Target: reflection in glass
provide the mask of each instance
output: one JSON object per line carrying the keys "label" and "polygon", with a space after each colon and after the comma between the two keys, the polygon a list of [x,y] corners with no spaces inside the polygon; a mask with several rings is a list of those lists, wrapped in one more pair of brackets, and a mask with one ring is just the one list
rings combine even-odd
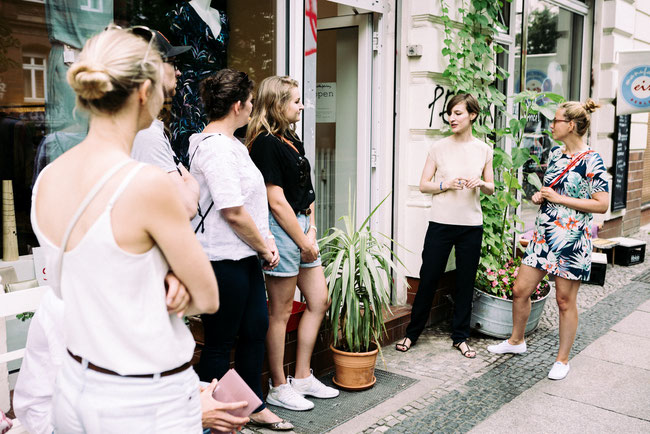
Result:
{"label": "reflection in glass", "polygon": [[[551,92],[559,94],[568,100],[579,99],[580,87],[580,67],[582,55],[582,42],[584,17],[566,10],[553,3],[542,0],[525,0],[528,10],[527,31],[525,89],[537,92]],[[526,134],[523,145],[529,149],[530,153],[540,159],[540,165],[531,160],[524,167],[524,188],[527,200],[537,190],[526,181],[527,173],[536,173],[541,179],[546,169],[546,164],[550,149],[556,143],[543,132],[550,129],[550,122],[542,114],[529,117],[525,130]],[[516,31],[515,93],[521,90],[521,60],[523,1],[517,0]],[[521,216],[527,229],[533,229],[537,206],[524,202]]]}

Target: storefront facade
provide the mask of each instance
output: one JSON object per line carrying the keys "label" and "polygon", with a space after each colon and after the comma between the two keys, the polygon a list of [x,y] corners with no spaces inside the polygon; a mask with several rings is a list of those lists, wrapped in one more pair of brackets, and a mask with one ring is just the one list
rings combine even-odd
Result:
{"label": "storefront facade", "polygon": [[[13,180],[20,255],[26,255],[36,243],[29,222],[29,202],[33,180],[42,167],[84,138],[88,120],[74,109],[74,95],[64,79],[70,60],[88,38],[112,22],[122,26],[143,25],[159,30],[175,45],[192,45],[193,51],[177,58],[176,63],[181,72],[176,97],[165,106],[174,150],[185,160],[189,134],[201,129],[205,120],[190,107],[198,105],[198,84],[200,80],[224,67],[245,71],[258,83],[267,76],[288,74],[301,83],[305,110],[298,131],[304,140],[308,158],[313,162],[320,235],[328,227],[335,225],[339,216],[347,213],[351,191],[355,204],[354,211],[361,221],[374,205],[391,191],[395,12],[395,1],[254,0],[236,1],[215,0],[189,2],[126,0],[7,0],[0,5],[0,25],[4,31],[3,45],[9,47],[5,58],[0,58],[0,110],[3,126],[1,178]],[[375,223],[390,234],[391,208],[387,205],[377,214]],[[205,22],[199,8],[208,10],[212,17]],[[210,34],[207,40],[198,40],[201,32]]]}
{"label": "storefront facade", "polygon": [[593,95],[604,107],[595,113],[592,134],[597,141],[597,148],[602,155],[607,167],[612,168],[611,173],[616,176],[615,167],[624,167],[623,189],[612,188],[613,206],[604,217],[605,222],[600,235],[604,237],[629,236],[637,232],[641,224],[642,208],[648,209],[650,201],[650,160],[646,151],[648,140],[648,113],[633,113],[629,118],[629,141],[626,152],[621,152],[621,146],[617,143],[620,120],[615,110],[619,75],[618,70],[618,52],[634,50],[650,50],[650,3],[643,1],[597,0],[594,6],[594,28],[593,77],[594,82]]}
{"label": "storefront facade", "polygon": [[[349,210],[350,203],[359,223],[386,195],[393,194],[373,217],[372,226],[404,246],[395,248],[406,267],[405,276],[417,280],[423,239],[427,225],[430,199],[418,191],[419,178],[429,146],[448,130],[444,106],[451,93],[444,77],[442,4],[450,9],[450,19],[458,21],[462,0],[237,0],[197,1],[216,10],[220,26],[209,31],[218,35],[208,48],[213,58],[200,71],[192,59],[179,59],[183,80],[196,88],[199,79],[225,66],[245,71],[257,82],[272,74],[288,74],[300,81],[305,108],[298,130],[304,140],[308,158],[312,162],[319,236]],[[3,179],[13,179],[18,239],[21,256],[27,254],[36,243],[29,221],[29,203],[34,175],[40,168],[83,137],[86,127],[82,116],[72,112],[69,93],[64,92],[65,45],[80,48],[84,36],[100,31],[111,20],[123,26],[145,25],[162,31],[176,45],[189,43],[182,26],[207,26],[186,2],[129,0],[4,0],[0,6],[0,25],[7,54],[0,57],[0,172]],[[595,114],[589,142],[612,168],[614,143],[615,51],[650,45],[650,7],[640,0],[514,0],[503,7],[501,20],[508,29],[493,40],[505,49],[496,62],[511,75],[497,86],[508,96],[518,92],[523,81],[526,88],[556,92],[568,99],[584,100],[590,96],[605,105]],[[643,175],[643,155],[647,134],[647,115],[633,115],[632,119],[629,168],[630,172],[626,208],[606,214],[605,236],[612,227],[628,230],[639,225],[642,201],[641,184],[634,177]],[[542,134],[549,126],[546,119],[530,119],[525,146],[541,158],[543,164],[526,168],[541,173],[552,142]],[[532,228],[535,208],[525,203],[520,211],[528,230]],[[409,290],[399,286],[393,294],[393,304],[406,304]],[[173,146],[182,155],[185,149],[181,138]],[[190,129],[200,129],[200,122],[195,120]],[[167,107],[175,117],[173,100]],[[625,226],[625,219],[636,219]]]}
{"label": "storefront facade", "polygon": [[[450,19],[457,24],[463,19],[459,12],[465,5],[460,1],[429,1],[405,0],[400,10],[398,41],[399,51],[397,73],[395,176],[396,204],[394,218],[395,239],[407,249],[398,249],[407,266],[406,275],[415,288],[421,261],[420,256],[430,208],[430,197],[420,193],[418,188],[421,171],[430,145],[444,136],[448,129],[444,104],[452,94],[448,82],[442,75],[448,63],[442,52],[444,35],[443,8],[448,8]],[[556,92],[571,100],[585,100],[591,93],[590,72],[591,68],[593,21],[593,2],[569,0],[514,0],[502,8],[500,21],[509,30],[496,36],[493,43],[500,45],[506,50],[497,57],[497,64],[509,72],[509,77],[496,85],[507,97],[519,92],[523,81],[527,90]],[[529,119],[524,146],[541,159],[541,165],[529,164],[524,170],[543,173],[552,142],[542,133],[549,128],[548,120],[541,118]],[[536,208],[524,201],[519,213],[525,223],[524,232],[533,228]],[[409,302],[414,291],[403,288],[396,293],[396,300],[400,303]],[[590,142],[600,152],[599,145],[590,137]],[[454,269],[453,254],[447,269]],[[507,110],[514,112],[511,101]],[[527,190],[527,196],[532,195],[533,190]]]}

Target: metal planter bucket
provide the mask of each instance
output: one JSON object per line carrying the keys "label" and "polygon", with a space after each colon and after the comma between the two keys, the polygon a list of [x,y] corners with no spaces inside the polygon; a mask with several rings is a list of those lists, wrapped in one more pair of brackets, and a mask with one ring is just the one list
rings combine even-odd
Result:
{"label": "metal planter bucket", "polygon": [[[475,289],[474,292],[472,313],[470,325],[474,329],[485,335],[500,338],[507,338],[511,336],[512,328],[512,301],[496,297],[479,290]],[[536,329],[540,320],[548,294],[543,298],[538,300],[532,301],[531,313],[525,328],[525,334],[527,335]]]}

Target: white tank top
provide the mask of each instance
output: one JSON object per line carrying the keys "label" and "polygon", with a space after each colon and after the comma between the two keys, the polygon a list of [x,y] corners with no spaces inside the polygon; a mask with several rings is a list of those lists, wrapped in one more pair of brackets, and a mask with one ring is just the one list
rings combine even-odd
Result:
{"label": "white tank top", "polygon": [[[75,247],[65,253],[60,285],[64,303],[64,340],[70,351],[96,365],[116,372],[122,375],[153,374],[173,369],[189,361],[192,357],[195,344],[191,334],[181,318],[166,311],[164,279],[169,269],[167,262],[157,246],[142,254],[134,254],[125,251],[118,246],[112,233],[111,210],[116,201],[143,164],[139,163],[129,171],[112,196],[104,210]],[[46,255],[58,255],[59,248],[44,236],[38,225],[35,212],[35,200],[43,169],[35,184],[32,193],[31,221],[33,229]]]}

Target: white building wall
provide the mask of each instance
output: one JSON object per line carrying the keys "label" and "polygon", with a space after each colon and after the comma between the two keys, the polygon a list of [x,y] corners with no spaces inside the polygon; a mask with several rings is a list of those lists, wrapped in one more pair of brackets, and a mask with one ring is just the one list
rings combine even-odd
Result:
{"label": "white building wall", "polygon": [[[436,0],[403,0],[399,27],[401,31],[397,48],[398,73],[396,106],[395,195],[394,232],[396,240],[402,247],[398,247],[397,252],[406,265],[408,277],[418,277],[421,263],[421,253],[428,222],[431,200],[429,195],[421,194],[418,189],[419,181],[429,147],[442,136],[444,124],[440,115],[443,110],[448,87],[442,75],[447,63],[441,52],[444,35],[444,27],[441,21],[441,2]],[[398,289],[395,302],[402,304],[406,303],[407,289],[403,287]],[[407,56],[407,46],[422,46],[422,56]],[[446,2],[454,19],[454,13],[463,2],[451,0]]]}
{"label": "white building wall", "polygon": [[[593,72],[594,84],[592,97],[603,106],[594,113],[592,121],[592,145],[602,156],[607,167],[611,167],[613,160],[613,151],[614,145],[612,137],[615,126],[615,101],[618,81],[617,58],[619,51],[642,49],[650,49],[650,0],[595,0],[594,44],[593,49]],[[648,114],[633,114],[630,135],[630,151],[646,149],[648,130]],[[625,209],[614,212],[609,211],[604,217],[605,221],[625,215]]]}
{"label": "white building wall", "polygon": [[[596,98],[605,106],[594,114],[594,122],[593,133],[598,139],[597,150],[608,156],[606,164],[611,166],[611,156],[614,142],[607,136],[613,133],[615,112],[614,107],[618,80],[617,63],[617,53],[621,51],[639,49],[650,49],[650,0],[597,0],[595,7],[600,10],[601,21],[594,24],[594,51],[599,50],[600,59],[594,59],[594,67],[599,73],[594,92]],[[648,128],[648,117],[645,113],[632,116],[630,143],[630,150],[641,150],[646,148]]]}

